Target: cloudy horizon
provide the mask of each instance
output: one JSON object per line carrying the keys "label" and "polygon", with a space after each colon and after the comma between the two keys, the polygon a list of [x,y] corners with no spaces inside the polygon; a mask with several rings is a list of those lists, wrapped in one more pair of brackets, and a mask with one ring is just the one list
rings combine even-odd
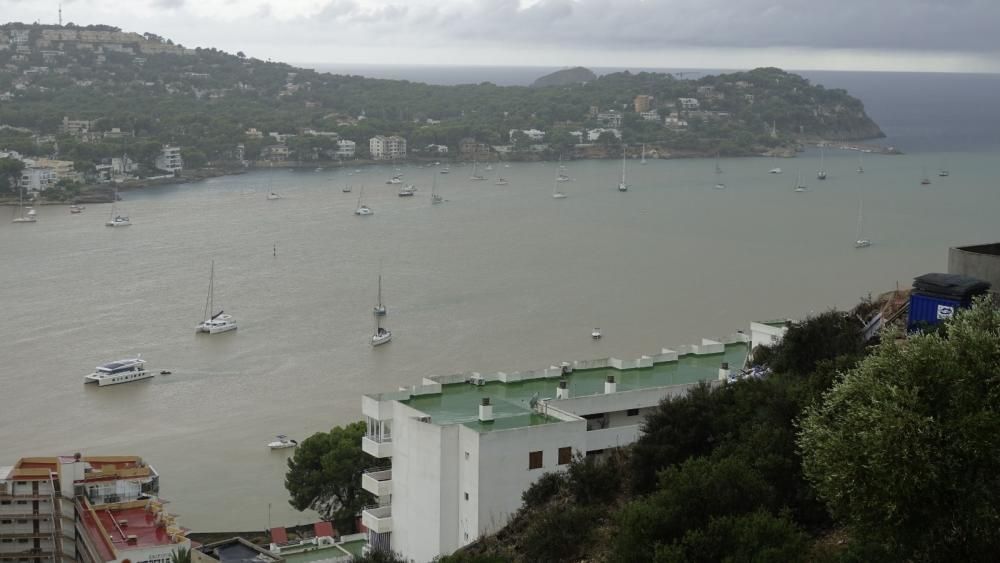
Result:
{"label": "cloudy horizon", "polygon": [[[673,0],[151,0],[137,0],[124,4],[116,0],[63,0],[63,23],[113,25],[127,31],[156,33],[189,47],[210,47],[295,64],[517,66],[573,66],[655,68],[746,68],[770,66],[801,70],[854,70],[1000,73],[1000,40],[991,28],[1000,18],[1000,3],[987,0],[953,0],[940,3],[911,0],[842,0],[836,3],[807,0],[706,0],[696,3]],[[59,0],[0,0],[4,21],[58,23]]]}

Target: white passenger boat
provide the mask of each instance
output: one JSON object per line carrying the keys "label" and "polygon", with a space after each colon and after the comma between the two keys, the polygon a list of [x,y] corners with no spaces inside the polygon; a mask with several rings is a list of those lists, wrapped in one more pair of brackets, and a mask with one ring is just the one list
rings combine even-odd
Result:
{"label": "white passenger boat", "polygon": [[272,442],[268,443],[268,447],[273,450],[278,449],[283,449],[292,448],[297,447],[298,443],[295,439],[290,439],[285,435],[276,435],[277,440]]}
{"label": "white passenger boat", "polygon": [[100,386],[104,386],[131,382],[154,377],[154,373],[145,368],[145,360],[141,360],[141,355],[137,357],[110,362],[97,367],[94,372],[84,377],[84,383],[96,383]]}

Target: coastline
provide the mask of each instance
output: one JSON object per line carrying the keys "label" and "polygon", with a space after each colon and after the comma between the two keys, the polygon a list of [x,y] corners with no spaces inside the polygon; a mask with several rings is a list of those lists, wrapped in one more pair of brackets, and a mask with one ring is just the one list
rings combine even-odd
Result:
{"label": "coastline", "polygon": [[[469,163],[482,158],[482,162],[557,162],[551,151],[533,152],[448,155],[429,155],[413,154],[404,159],[389,161],[384,160],[356,159],[348,161],[285,161],[219,162],[203,168],[187,170],[176,176],[140,179],[117,183],[118,192],[127,192],[161,186],[191,183],[218,177],[238,176],[253,171],[277,169],[308,169],[331,170],[396,163],[430,165],[437,163]],[[728,158],[794,158],[807,147],[823,147],[887,155],[900,155],[905,154],[895,147],[859,142],[812,138],[799,140],[794,147],[783,146],[761,151],[748,151],[722,155]],[[77,197],[60,200],[38,198],[28,204],[41,206],[112,203],[114,197],[115,184],[86,184]],[[567,161],[584,160],[618,160],[620,145],[590,145],[576,145],[573,151],[564,157]],[[667,150],[650,143],[646,146],[646,160],[679,160],[716,158],[716,153],[708,150]],[[628,159],[640,159],[644,145],[627,145],[625,151]],[[19,205],[15,197],[0,198],[0,206],[6,207]]]}

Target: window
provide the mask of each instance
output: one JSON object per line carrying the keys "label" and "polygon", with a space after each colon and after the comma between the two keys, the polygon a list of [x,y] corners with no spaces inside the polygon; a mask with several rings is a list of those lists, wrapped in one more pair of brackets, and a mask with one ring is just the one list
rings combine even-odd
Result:
{"label": "window", "polygon": [[534,469],[542,468],[543,464],[543,451],[534,451],[529,453],[529,470]]}
{"label": "window", "polygon": [[467,492],[465,492],[464,495],[465,500],[468,501],[469,499],[469,493]]}
{"label": "window", "polygon": [[0,520],[0,524],[10,524],[13,522],[10,520]]}
{"label": "window", "polygon": [[15,504],[21,505],[25,505],[29,502],[25,500],[19,500],[15,502],[17,503]]}
{"label": "window", "polygon": [[466,460],[469,460],[470,458],[470,454],[467,450],[465,453],[464,451],[464,456]]}
{"label": "window", "polygon": [[638,416],[639,414],[639,409],[629,409],[625,412],[627,416]]}
{"label": "window", "polygon": [[19,485],[27,485],[27,481],[17,481],[16,484]]}
{"label": "window", "polygon": [[0,501],[0,505],[10,505],[11,503],[11,501],[7,500],[2,500],[4,501]]}
{"label": "window", "polygon": [[572,458],[572,447],[561,447],[558,451],[558,465],[565,465],[570,463]]}
{"label": "window", "polygon": [[17,522],[19,524],[27,524],[29,520],[25,519],[18,519]]}

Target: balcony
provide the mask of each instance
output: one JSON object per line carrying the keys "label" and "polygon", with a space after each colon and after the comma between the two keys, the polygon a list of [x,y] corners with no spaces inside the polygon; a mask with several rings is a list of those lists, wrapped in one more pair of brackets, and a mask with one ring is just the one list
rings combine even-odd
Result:
{"label": "balcony", "polygon": [[392,490],[392,473],[391,468],[375,468],[366,471],[362,476],[362,488],[367,491],[379,497],[391,494]]}
{"label": "balcony", "polygon": [[392,521],[391,506],[372,506],[363,510],[362,515],[362,524],[369,530],[378,534],[392,532]]}
{"label": "balcony", "polygon": [[391,437],[365,436],[362,440],[362,450],[366,453],[377,458],[385,458],[392,457],[392,444]]}

